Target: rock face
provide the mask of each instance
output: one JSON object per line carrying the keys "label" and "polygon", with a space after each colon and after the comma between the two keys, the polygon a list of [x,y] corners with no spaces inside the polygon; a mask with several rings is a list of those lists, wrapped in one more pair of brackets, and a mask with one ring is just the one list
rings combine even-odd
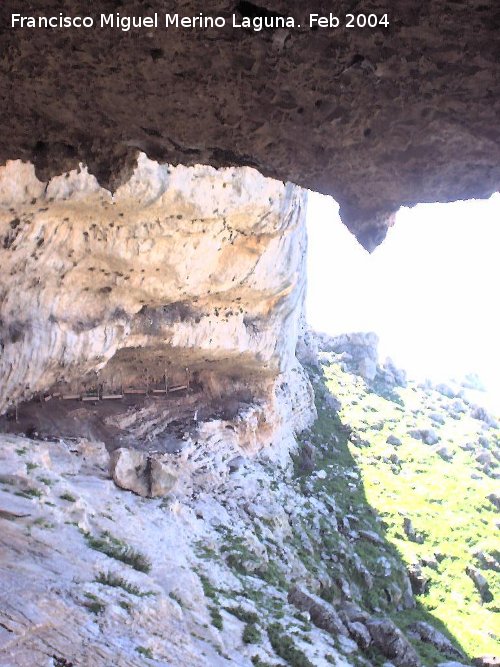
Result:
{"label": "rock face", "polygon": [[323,334],[318,335],[322,350],[329,351],[341,356],[346,365],[366,380],[371,381],[374,379],[377,373],[378,355],[378,336],[372,332],[355,332],[357,333],[344,334],[333,337]]}
{"label": "rock face", "polygon": [[403,387],[407,384],[405,371],[397,367],[391,359],[387,358],[383,363],[379,363],[379,356],[378,352],[379,338],[375,332],[354,332],[333,336],[323,333],[310,334],[310,338],[314,340],[314,345],[321,348],[322,353],[333,353],[342,364],[350,371],[361,377],[368,383],[376,382],[383,385],[387,388],[399,386]]}
{"label": "rock face", "polygon": [[[163,162],[220,166],[249,165],[268,175],[332,195],[340,202],[342,219],[370,250],[384,237],[393,213],[402,204],[489,196],[500,184],[500,84],[497,36],[499,24],[496,4],[473,0],[450,3],[441,0],[416,6],[412,0],[402,0],[392,9],[385,0],[372,0],[368,11],[381,17],[388,12],[389,27],[345,28],[346,3],[318,1],[312,8],[297,0],[268,0],[259,3],[219,1],[211,4],[206,15],[226,18],[225,27],[201,29],[164,28],[123,31],[117,28],[67,29],[62,30],[11,28],[11,13],[21,11],[17,0],[5,0],[0,5],[1,45],[0,89],[5,103],[0,135],[0,161],[17,158],[34,161],[41,180],[76,167],[81,160],[102,184],[114,188],[128,179],[138,149]],[[72,0],[63,6],[67,16],[118,13],[123,16],[165,15],[165,4],[155,0],[145,9],[140,0],[106,1],[94,9],[81,0]],[[294,17],[295,28],[234,29],[232,14],[237,22],[250,18]],[[341,18],[340,28],[310,26],[310,11],[329,17],[330,12]],[[192,17],[200,14],[199,2],[172,2],[166,11]],[[62,6],[58,0],[38,2],[36,15],[58,16]]]}
{"label": "rock face", "polygon": [[[42,400],[35,422],[65,396],[86,397],[149,394],[159,399],[146,409],[166,418],[165,406],[173,406],[167,421],[188,417],[196,422],[216,416],[231,420],[242,411],[247,415],[241,424],[242,446],[254,451],[270,443],[282,424],[289,431],[307,426],[313,414],[312,391],[295,356],[305,285],[305,193],[298,188],[264,178],[252,169],[175,168],[159,165],[142,155],[132,176],[112,197],[84,168],[57,177],[45,184],[37,179],[32,166],[13,161],[0,170],[0,255],[3,277],[0,283],[0,412],[35,395]],[[108,416],[114,428],[124,429],[125,415]],[[95,410],[105,413],[104,401],[94,402]]]}
{"label": "rock face", "polygon": [[[339,536],[338,548],[346,557],[345,568],[333,552],[326,552],[342,509],[332,512],[333,498],[323,493],[303,493],[298,485],[290,484],[290,473],[257,457],[247,462],[247,470],[231,470],[235,460],[219,441],[223,430],[208,422],[198,447],[187,448],[179,457],[172,455],[168,470],[179,479],[176,488],[167,498],[147,498],[139,486],[131,494],[114,484],[107,474],[110,458],[103,444],[86,440],[35,441],[16,435],[0,435],[0,666],[81,665],[140,667],[147,656],[161,664],[182,667],[251,667],[258,662],[275,664],[281,648],[270,643],[274,624],[280,624],[282,636],[288,637],[287,650],[307,664],[328,664],[333,658],[339,667],[355,664],[352,652],[367,648],[371,640],[362,621],[369,617],[355,603],[343,602],[338,611],[302,586],[301,581],[314,589],[340,581],[358,603],[364,591],[348,584],[348,564],[354,553],[349,540]],[[113,473],[129,487],[136,484],[144,465],[144,454],[121,449],[111,454]],[[305,633],[295,605],[309,613],[315,625]],[[259,627],[260,642],[247,642],[249,622]],[[322,553],[316,572],[309,569],[315,553]],[[382,591],[381,605],[393,608]],[[348,621],[349,639],[340,615]],[[315,512],[309,524],[311,502]],[[288,590],[297,582],[296,592]]]}

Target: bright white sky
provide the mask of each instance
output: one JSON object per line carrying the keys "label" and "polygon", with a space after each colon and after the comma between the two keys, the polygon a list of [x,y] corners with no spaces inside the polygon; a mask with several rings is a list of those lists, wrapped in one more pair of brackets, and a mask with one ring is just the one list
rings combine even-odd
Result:
{"label": "bright white sky", "polygon": [[460,377],[474,370],[492,390],[500,396],[500,193],[485,201],[475,200],[445,204],[421,204],[412,209],[401,209],[383,244],[369,256],[340,222],[337,204],[330,198],[310,192],[308,215],[309,250],[307,315],[309,322],[315,329],[333,334],[352,331],[376,331],[381,338],[380,357],[390,356],[413,376],[445,381],[448,377]]}

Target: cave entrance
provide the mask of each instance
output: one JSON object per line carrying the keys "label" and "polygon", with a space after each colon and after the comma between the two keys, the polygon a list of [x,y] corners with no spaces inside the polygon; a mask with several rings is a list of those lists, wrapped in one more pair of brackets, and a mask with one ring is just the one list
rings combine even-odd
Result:
{"label": "cave entrance", "polygon": [[375,331],[379,336],[381,354],[387,354],[418,379],[429,378],[442,381],[450,377],[460,378],[474,371],[479,375],[498,404],[500,395],[500,358],[496,351],[500,334],[500,322],[495,307],[498,278],[498,248],[500,244],[500,193],[487,200],[473,200],[442,204],[421,204],[410,209],[404,208],[397,214],[395,226],[389,229],[386,240],[370,256],[357,242],[340,221],[337,204],[330,198],[313,193],[309,197],[308,220],[309,253],[307,316],[313,328],[335,335],[351,331]]}

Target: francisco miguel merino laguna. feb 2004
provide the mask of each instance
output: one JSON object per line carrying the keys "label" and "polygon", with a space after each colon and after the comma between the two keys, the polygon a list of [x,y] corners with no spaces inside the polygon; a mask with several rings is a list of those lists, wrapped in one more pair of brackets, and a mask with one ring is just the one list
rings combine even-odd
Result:
{"label": "francisco miguel merino laguna. feb 2004", "polygon": [[[301,27],[293,17],[270,14],[265,16],[243,17],[233,13],[230,20],[222,16],[208,16],[201,13],[195,16],[182,16],[177,13],[161,15],[157,13],[147,16],[126,16],[118,13],[106,14],[101,14],[95,19],[91,16],[69,16],[62,13],[51,16],[35,16],[16,13],[11,14],[11,28],[41,28],[50,29],[73,28],[91,28],[95,27],[117,29],[127,32],[133,29],[153,29],[157,28],[198,29],[223,28],[228,25],[234,28],[242,28],[259,32],[264,29],[288,29]],[[330,13],[328,17],[315,13],[309,15],[308,27],[315,28],[337,28],[342,25],[348,28],[375,27],[379,26],[388,27],[389,23],[387,15],[379,16],[375,14],[348,14],[342,19]]]}

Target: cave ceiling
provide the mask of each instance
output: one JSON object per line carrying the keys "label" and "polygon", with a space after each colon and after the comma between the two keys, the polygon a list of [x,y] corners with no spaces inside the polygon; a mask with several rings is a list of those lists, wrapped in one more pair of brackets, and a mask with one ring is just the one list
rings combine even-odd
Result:
{"label": "cave ceiling", "polygon": [[[331,195],[340,203],[342,220],[369,251],[383,239],[399,205],[487,196],[500,187],[500,5],[490,0],[434,0],[430,2],[371,0],[369,11],[380,16],[388,14],[389,27],[347,29],[309,26],[310,13],[339,16],[366,11],[363,3],[355,1],[260,0],[256,3],[221,0],[202,3],[186,0],[175,2],[120,0],[3,0],[0,9],[0,85],[2,97],[0,163],[16,158],[33,161],[42,180],[84,162],[103,186],[113,190],[130,176],[138,150],[161,162],[223,166],[249,165],[266,175]],[[79,15],[97,17],[102,13],[142,16],[177,12],[182,16],[199,16],[201,8],[205,16],[223,16],[227,25],[217,28],[122,29],[37,29],[11,27],[11,13],[36,16]],[[295,28],[236,29],[232,24],[232,15],[238,19],[294,17]]]}

